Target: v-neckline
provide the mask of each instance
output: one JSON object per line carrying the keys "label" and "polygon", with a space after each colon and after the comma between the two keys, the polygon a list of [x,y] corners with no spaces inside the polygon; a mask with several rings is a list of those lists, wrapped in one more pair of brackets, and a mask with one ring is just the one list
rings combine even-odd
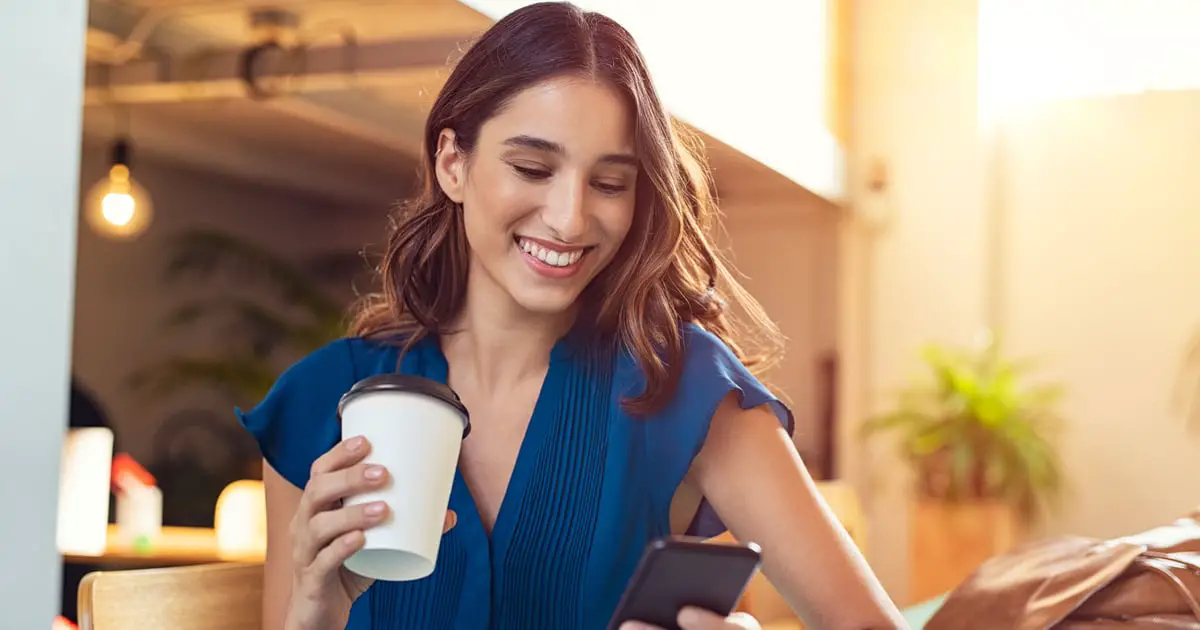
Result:
{"label": "v-neckline", "polygon": [[[561,386],[562,366],[569,353],[572,335],[568,334],[556,342],[551,351],[547,371],[538,393],[507,484],[490,532],[485,525],[477,503],[459,465],[456,469],[452,497],[457,496],[458,500],[453,502],[459,517],[458,527],[467,527],[487,540],[494,561],[504,556],[516,525],[529,481],[534,472],[540,453],[553,425],[554,409],[550,407],[556,398],[554,394]],[[419,351],[423,359],[420,371],[428,378],[448,385],[449,365],[436,336],[431,335],[422,340]]]}

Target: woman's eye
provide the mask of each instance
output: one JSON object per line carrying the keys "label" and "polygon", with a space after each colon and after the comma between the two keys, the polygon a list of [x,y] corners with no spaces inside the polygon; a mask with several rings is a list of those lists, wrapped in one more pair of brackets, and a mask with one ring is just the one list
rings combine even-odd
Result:
{"label": "woman's eye", "polygon": [[512,167],[518,174],[527,179],[532,180],[543,180],[549,178],[551,174],[548,170],[518,165],[512,165]]}
{"label": "woman's eye", "polygon": [[596,190],[604,194],[611,195],[618,195],[628,190],[628,185],[606,182],[596,182],[592,184]]}

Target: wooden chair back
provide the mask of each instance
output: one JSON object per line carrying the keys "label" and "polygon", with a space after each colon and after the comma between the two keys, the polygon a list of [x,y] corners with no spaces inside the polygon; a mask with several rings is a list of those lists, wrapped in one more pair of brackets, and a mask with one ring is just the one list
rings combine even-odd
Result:
{"label": "wooden chair back", "polygon": [[85,576],[80,585],[78,604],[80,628],[86,630],[261,630],[263,585],[263,568],[261,564],[222,563],[169,568],[94,572]]}

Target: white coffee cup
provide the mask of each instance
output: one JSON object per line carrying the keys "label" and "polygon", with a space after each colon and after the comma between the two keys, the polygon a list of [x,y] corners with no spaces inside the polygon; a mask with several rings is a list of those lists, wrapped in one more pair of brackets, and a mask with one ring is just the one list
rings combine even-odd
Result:
{"label": "white coffee cup", "polygon": [[363,462],[381,465],[388,470],[388,482],[382,489],[345,499],[346,506],[383,500],[389,507],[389,517],[383,522],[365,531],[365,545],[344,563],[348,569],[365,577],[393,581],[408,581],[427,577],[434,570],[443,533],[443,525],[456,470],[462,441],[470,431],[469,415],[456,394],[447,386],[432,380],[412,375],[384,374],[358,381],[342,398],[338,407],[343,439],[361,435],[370,441],[370,452]]}

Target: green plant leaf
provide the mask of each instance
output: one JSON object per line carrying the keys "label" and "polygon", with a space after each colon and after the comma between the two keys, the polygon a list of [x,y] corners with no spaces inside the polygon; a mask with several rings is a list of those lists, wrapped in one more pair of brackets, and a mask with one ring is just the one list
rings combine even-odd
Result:
{"label": "green plant leaf", "polygon": [[277,369],[256,356],[216,358],[180,357],[165,360],[159,363],[149,365],[135,372],[130,379],[131,386],[155,396],[168,395],[185,388],[191,388],[198,385],[211,387],[224,393],[240,403],[249,404],[262,399],[269,390],[277,377]]}
{"label": "green plant leaf", "polygon": [[[930,380],[898,391],[894,409],[864,423],[862,435],[866,440],[882,433],[898,433],[901,455],[913,464],[919,475],[949,475],[949,498],[998,498],[1010,501],[1031,515],[1034,506],[1051,505],[1062,488],[1062,471],[1052,439],[1056,437],[1062,421],[1056,410],[1064,391],[1058,384],[1028,384],[1035,362],[1028,358],[1014,359],[1005,356],[998,336],[990,335],[974,350],[948,349],[931,343],[922,349],[920,354]],[[920,488],[934,488],[930,480],[918,477]]]}
{"label": "green plant leaf", "polygon": [[319,318],[338,317],[342,312],[342,306],[319,289],[312,278],[305,275],[297,266],[268,251],[225,233],[208,230],[196,230],[183,233],[175,239],[173,254],[167,264],[164,279],[173,285],[189,280],[207,281],[224,272],[243,282],[252,283],[271,288],[279,297],[289,303],[296,304]]}
{"label": "green plant leaf", "polygon": [[[327,290],[323,283],[342,282],[345,289],[351,289],[350,275],[368,267],[361,254],[349,252],[327,252],[295,261],[287,260],[258,245],[221,232],[197,229],[176,237],[162,277],[176,290],[201,291],[200,296],[187,297],[161,321],[166,333],[190,334],[193,326],[217,327],[223,342],[200,356],[183,353],[142,367],[128,377],[130,385],[149,396],[165,396],[181,390],[200,387],[218,390],[238,404],[252,404],[263,398],[286,364],[344,335],[346,322],[344,301]],[[237,282],[237,289],[214,282],[220,275]]]}

